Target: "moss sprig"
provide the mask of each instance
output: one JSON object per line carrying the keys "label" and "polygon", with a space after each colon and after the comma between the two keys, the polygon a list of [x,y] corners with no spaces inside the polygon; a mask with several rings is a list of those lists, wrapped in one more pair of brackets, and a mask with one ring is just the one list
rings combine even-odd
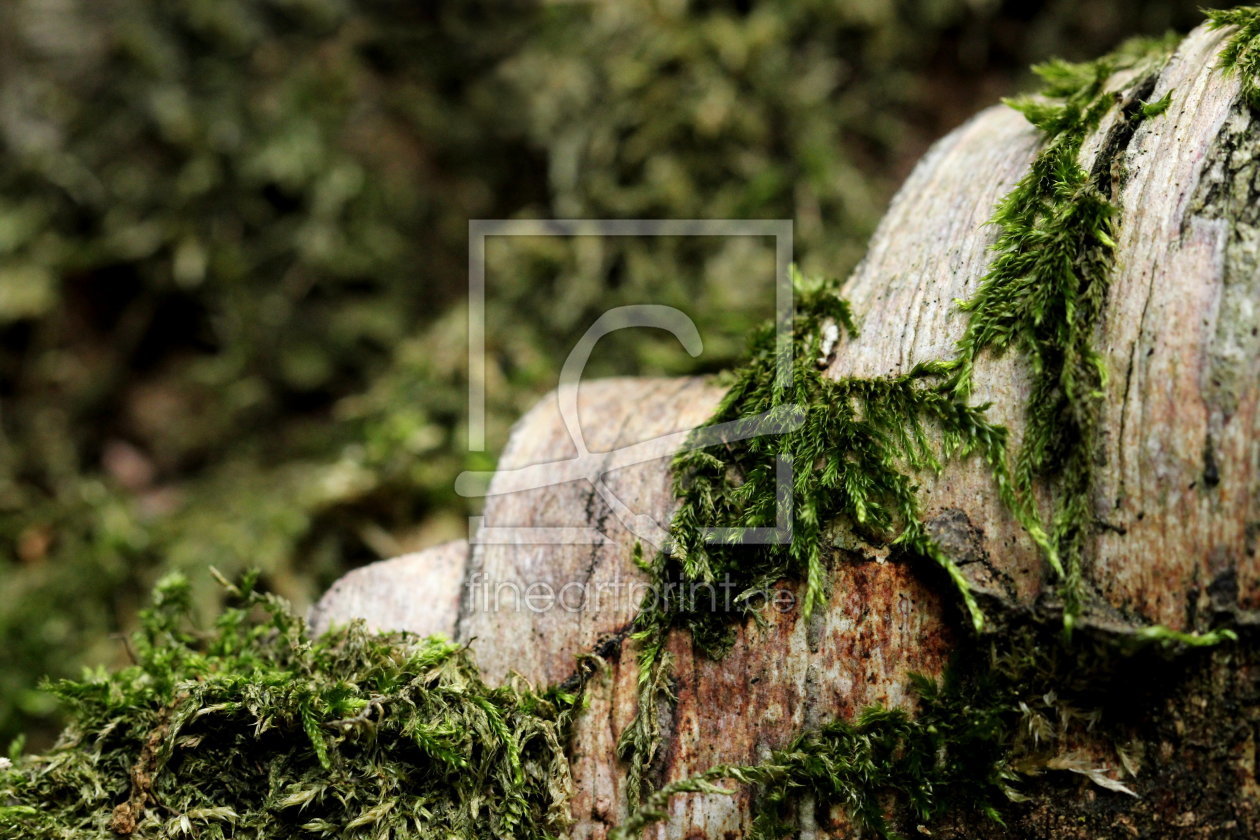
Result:
{"label": "moss sprig", "polygon": [[117,840],[118,836],[224,838],[337,837],[341,838],[563,836],[568,824],[569,772],[562,745],[575,698],[556,690],[540,693],[520,684],[491,689],[482,682],[466,648],[443,639],[372,635],[357,623],[312,640],[301,619],[281,599],[258,592],[251,575],[229,589],[239,605],[224,612],[209,632],[196,632],[187,621],[189,587],[179,576],[163,580],[130,645],[137,663],[112,675],[101,672],[51,686],[68,709],[70,722],[54,749],[40,756],[13,756],[11,766],[0,771],[0,837],[16,840]]}
{"label": "moss sprig", "polygon": [[1219,68],[1236,74],[1242,84],[1242,93],[1252,109],[1260,110],[1260,6],[1240,6],[1230,9],[1219,9],[1207,10],[1208,26],[1213,29],[1236,28],[1219,56]]}
{"label": "moss sprig", "polygon": [[[1049,62],[1033,68],[1045,83],[1039,95],[1007,100],[1043,133],[1043,144],[1025,177],[1000,202],[990,222],[1000,228],[995,257],[973,297],[961,305],[969,316],[954,362],[950,386],[959,397],[970,396],[975,362],[986,351],[999,355],[1013,348],[1027,364],[1031,379],[1022,443],[1014,458],[1012,474],[1018,499],[1014,511],[1044,552],[1048,564],[1061,582],[1065,630],[1070,632],[1081,609],[1082,562],[1095,524],[1090,502],[1094,460],[1099,431],[1099,407],[1107,377],[1106,365],[1092,343],[1101,318],[1115,258],[1116,207],[1110,194],[1110,181],[1093,178],[1080,161],[1083,142],[1121,98],[1107,83],[1120,71],[1129,70],[1136,78],[1155,69],[1170,53],[1172,42],[1138,38],[1109,56],[1087,63]],[[1036,480],[1047,480],[1053,488],[1054,504],[1048,536],[1043,533],[1031,492]]]}

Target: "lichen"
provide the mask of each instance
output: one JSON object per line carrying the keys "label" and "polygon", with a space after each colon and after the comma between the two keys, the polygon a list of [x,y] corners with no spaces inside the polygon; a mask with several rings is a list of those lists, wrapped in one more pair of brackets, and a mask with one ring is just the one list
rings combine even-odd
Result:
{"label": "lichen", "polygon": [[313,837],[551,837],[563,835],[568,824],[569,772],[562,745],[576,698],[557,690],[539,693],[521,684],[489,689],[481,680],[466,648],[443,639],[371,635],[359,623],[310,639],[303,620],[277,597],[258,593],[249,576],[228,588],[238,605],[222,613],[211,632],[198,632],[186,622],[189,588],[182,577],[164,580],[130,645],[136,664],[111,675],[101,672],[51,686],[69,710],[70,722],[54,749],[40,756],[12,755],[10,767],[0,770],[0,837],[15,840],[138,837],[258,838]]}

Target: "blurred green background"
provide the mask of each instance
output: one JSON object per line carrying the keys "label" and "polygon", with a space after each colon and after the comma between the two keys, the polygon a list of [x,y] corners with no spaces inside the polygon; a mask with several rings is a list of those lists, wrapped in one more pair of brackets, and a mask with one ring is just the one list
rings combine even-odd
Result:
{"label": "blurred green background", "polygon": [[746,328],[771,312],[769,243],[747,240],[492,239],[488,267],[488,454],[466,454],[467,221],[471,218],[792,218],[798,259],[808,271],[842,277],[854,264],[896,186],[932,140],[1024,82],[1028,63],[1049,57],[1090,58],[1131,35],[1197,24],[1196,2],[999,2],[992,0],[449,2],[340,0],[12,0],[0,5],[0,711],[0,741],[25,730],[42,746],[57,720],[38,679],[126,658],[120,639],[155,578],[173,567],[193,573],[203,610],[214,610],[217,589],[203,570],[262,567],[269,585],[303,606],[348,568],[465,533],[468,505],[450,489],[460,469],[490,464],[514,418],[551,387],[572,341],[609,305],[670,302],[694,315],[707,346],[697,361],[661,337],[621,337],[600,347],[594,372],[630,374],[720,369],[738,355]]}

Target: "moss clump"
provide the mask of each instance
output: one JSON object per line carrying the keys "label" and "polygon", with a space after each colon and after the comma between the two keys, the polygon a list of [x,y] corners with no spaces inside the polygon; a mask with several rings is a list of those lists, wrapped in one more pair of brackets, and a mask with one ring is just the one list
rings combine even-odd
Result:
{"label": "moss clump", "polygon": [[1222,69],[1237,74],[1241,82],[1243,95],[1253,109],[1260,110],[1260,6],[1242,6],[1231,9],[1206,11],[1209,26],[1214,29],[1237,27],[1220,56],[1219,65]]}
{"label": "moss clump", "polygon": [[[950,560],[933,546],[921,524],[913,472],[940,471],[945,460],[978,452],[991,464],[996,475],[1004,476],[1005,432],[985,421],[982,408],[971,407],[935,385],[945,369],[935,364],[918,365],[906,375],[875,379],[826,377],[819,359],[827,342],[839,342],[839,331],[857,334],[848,303],[838,296],[834,282],[809,284],[796,273],[799,306],[794,329],[805,339],[793,358],[793,377],[788,389],[776,386],[773,330],[767,327],[754,336],[749,362],[738,371],[712,422],[729,422],[766,412],[798,415],[799,427],[780,435],[755,437],[718,455],[709,449],[684,453],[675,462],[675,488],[682,502],[672,525],[673,546],[668,557],[677,567],[660,566],[658,573],[680,572],[685,581],[711,582],[726,574],[739,582],[737,601],[785,576],[806,579],[805,614],[825,604],[825,574],[822,557],[826,528],[838,521],[865,534],[932,557],[950,572],[977,623],[981,620],[969,592]],[[705,524],[734,522],[745,528],[773,527],[779,507],[774,460],[784,454],[794,461],[792,510],[793,528],[790,543],[765,547],[730,544],[706,545],[700,535]],[[682,602],[670,605],[710,651],[720,646],[715,620],[726,622],[729,616],[701,612]]]}
{"label": "moss clump", "polygon": [[569,771],[561,746],[574,697],[553,691],[542,695],[522,685],[491,689],[481,682],[465,648],[441,639],[370,635],[358,624],[310,640],[303,621],[281,599],[256,592],[249,577],[228,591],[240,604],[225,611],[208,634],[187,627],[188,585],[182,578],[165,579],[131,644],[137,664],[112,675],[98,673],[52,686],[68,707],[72,721],[47,755],[18,757],[0,773],[0,837],[21,839],[148,837],[250,838],[329,837],[345,838],[559,836],[568,824]]}

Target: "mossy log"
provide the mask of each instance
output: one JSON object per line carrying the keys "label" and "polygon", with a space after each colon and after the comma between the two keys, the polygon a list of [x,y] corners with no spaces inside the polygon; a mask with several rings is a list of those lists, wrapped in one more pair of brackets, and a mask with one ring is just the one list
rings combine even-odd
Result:
{"label": "mossy log", "polygon": [[[1255,750],[1260,731],[1260,661],[1255,630],[1260,611],[1260,119],[1241,94],[1239,81],[1216,70],[1226,34],[1201,28],[1155,74],[1120,80],[1124,98],[1086,139],[1080,162],[1117,208],[1115,266],[1094,341],[1107,369],[1089,505],[1093,520],[1084,557],[1080,633],[1124,638],[1154,624],[1189,632],[1229,623],[1242,638],[1171,669],[1169,679],[1115,687],[1102,723],[1072,746],[1075,757],[1138,795],[1107,789],[1087,774],[1045,772],[1025,783],[1030,800],[1005,811],[1006,826],[968,813],[929,829],[935,837],[1260,837],[1260,785]],[[332,589],[313,614],[318,625],[361,616],[383,628],[445,633],[472,643],[477,660],[492,683],[515,671],[536,684],[560,683],[573,675],[584,653],[600,657],[569,750],[575,788],[573,838],[603,838],[625,815],[624,767],[617,758],[616,739],[636,713],[638,670],[628,630],[647,579],[634,562],[636,537],[586,480],[490,497],[473,539],[359,570]],[[804,728],[855,714],[869,704],[914,709],[908,674],[941,675],[966,628],[948,583],[872,539],[830,549],[829,603],[808,617],[784,595],[738,629],[728,656],[704,658],[681,629],[670,636],[675,702],[661,721],[664,743],[647,775],[657,785],[720,765],[758,762]],[[862,322],[860,336],[840,346],[826,371],[830,377],[887,376],[952,354],[967,323],[955,302],[972,297],[991,262],[998,230],[986,224],[999,200],[1026,174],[1040,143],[1037,131],[1009,107],[993,107],[938,142],[907,180],[843,292]],[[998,633],[1005,617],[1061,610],[1039,549],[999,499],[984,464],[963,460],[922,479],[922,506],[931,533],[963,570]],[[723,390],[706,379],[624,379],[584,383],[579,394],[582,427],[591,451],[607,451],[699,425],[714,411]],[[1027,361],[1011,353],[977,360],[973,394],[1019,443],[1031,386]],[[749,792],[732,796],[698,795],[675,798],[669,820],[647,834],[673,838],[742,836],[748,828]],[[568,459],[577,454],[552,394],[517,423],[499,470]],[[667,527],[675,505],[667,457],[610,472],[607,485],[629,508]],[[597,544],[496,544],[487,527],[596,528],[604,537]],[[845,815],[805,808],[800,823],[818,836],[851,836]],[[559,601],[534,610],[519,599],[530,592],[556,594]],[[1136,120],[1142,104],[1172,98],[1160,115]],[[774,590],[795,594],[800,584],[784,579]]]}

